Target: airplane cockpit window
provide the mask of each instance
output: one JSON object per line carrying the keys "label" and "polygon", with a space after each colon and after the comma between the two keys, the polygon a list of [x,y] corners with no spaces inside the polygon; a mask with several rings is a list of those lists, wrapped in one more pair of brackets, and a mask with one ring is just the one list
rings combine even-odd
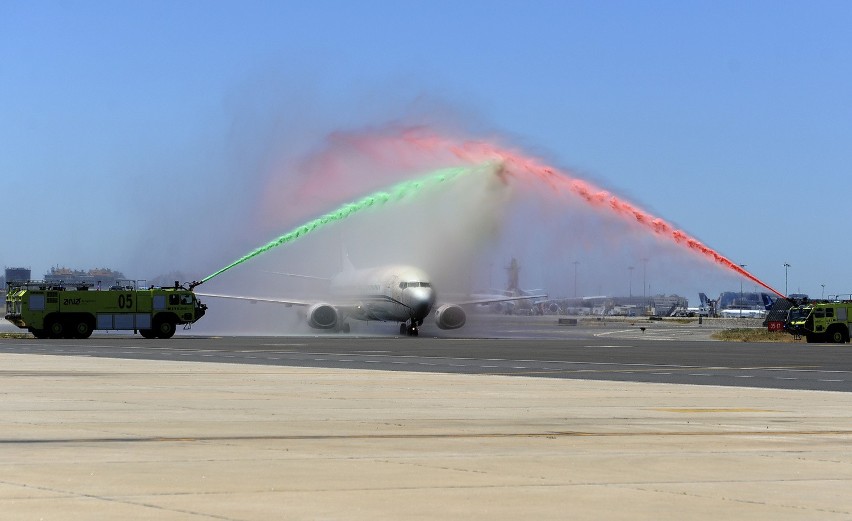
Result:
{"label": "airplane cockpit window", "polygon": [[431,287],[431,283],[425,282],[401,282],[398,286],[402,289],[404,289],[412,287]]}

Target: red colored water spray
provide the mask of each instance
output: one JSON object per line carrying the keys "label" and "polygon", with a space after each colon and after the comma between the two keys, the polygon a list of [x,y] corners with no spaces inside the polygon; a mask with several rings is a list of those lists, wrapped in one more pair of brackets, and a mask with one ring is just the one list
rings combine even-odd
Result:
{"label": "red colored water spray", "polygon": [[683,231],[676,229],[665,221],[590,183],[516,152],[500,148],[490,143],[482,141],[456,141],[429,133],[420,128],[404,130],[399,136],[351,135],[344,137],[338,135],[337,139],[345,139],[355,146],[370,153],[377,151],[405,147],[413,147],[432,153],[449,153],[467,164],[479,164],[489,161],[499,161],[504,164],[503,175],[519,178],[531,178],[543,183],[557,193],[571,193],[592,207],[612,211],[624,219],[634,222],[660,237],[667,239],[745,277],[780,297],[784,295],[719,253]]}

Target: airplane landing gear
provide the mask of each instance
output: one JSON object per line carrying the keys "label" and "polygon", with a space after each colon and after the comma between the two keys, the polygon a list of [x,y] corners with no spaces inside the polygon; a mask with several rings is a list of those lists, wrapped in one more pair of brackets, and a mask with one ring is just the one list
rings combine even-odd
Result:
{"label": "airplane landing gear", "polygon": [[414,320],[412,320],[407,323],[400,323],[400,335],[415,336],[419,336],[418,323]]}

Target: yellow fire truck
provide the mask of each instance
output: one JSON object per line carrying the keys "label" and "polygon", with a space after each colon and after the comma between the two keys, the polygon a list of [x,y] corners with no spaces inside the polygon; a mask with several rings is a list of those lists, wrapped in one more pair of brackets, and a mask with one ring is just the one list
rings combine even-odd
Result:
{"label": "yellow fire truck", "polygon": [[850,332],[852,332],[852,300],[840,300],[838,295],[836,299],[831,299],[827,302],[810,302],[790,308],[783,329],[796,336],[803,336],[808,343],[821,342],[846,343],[850,341]]}
{"label": "yellow fire truck", "polygon": [[121,281],[107,290],[93,289],[90,284],[68,285],[42,281],[29,281],[9,284],[7,288],[5,318],[20,328],[26,329],[38,338],[88,338],[94,330],[121,330],[138,332],[145,338],[171,338],[180,324],[187,327],[198,320],[205,314],[207,306],[199,301],[193,292],[175,282],[174,287],[150,287],[140,288],[137,281]]}

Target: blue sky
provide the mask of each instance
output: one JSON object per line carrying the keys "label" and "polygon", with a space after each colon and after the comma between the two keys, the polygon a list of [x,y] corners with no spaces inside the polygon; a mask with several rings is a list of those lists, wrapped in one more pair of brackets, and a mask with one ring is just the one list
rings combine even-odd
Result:
{"label": "blue sky", "polygon": [[783,292],[786,261],[791,264],[788,289],[817,295],[852,291],[848,274],[852,135],[852,2],[618,2],[283,1],[57,2],[0,0],[0,170],[3,179],[4,225],[0,264],[31,266],[37,276],[53,265],[80,268],[108,266],[142,278],[172,269],[210,271],[220,265],[194,266],[195,257],[225,262],[257,245],[256,237],[239,238],[224,224],[239,216],[257,195],[246,172],[263,167],[264,151],[276,139],[286,138],[286,146],[310,148],[312,140],[333,129],[355,129],[407,117],[445,117],[460,123],[474,135],[498,132],[519,148],[582,175],[679,226]]}

